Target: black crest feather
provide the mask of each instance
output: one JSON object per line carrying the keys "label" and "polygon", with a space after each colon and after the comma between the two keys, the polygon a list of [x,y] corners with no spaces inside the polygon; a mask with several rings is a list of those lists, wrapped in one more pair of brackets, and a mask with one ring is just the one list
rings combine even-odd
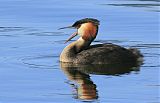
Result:
{"label": "black crest feather", "polygon": [[73,27],[75,27],[81,24],[91,22],[96,25],[99,25],[100,23],[100,21],[96,19],[92,18],[86,18],[79,20],[75,22],[72,26]]}

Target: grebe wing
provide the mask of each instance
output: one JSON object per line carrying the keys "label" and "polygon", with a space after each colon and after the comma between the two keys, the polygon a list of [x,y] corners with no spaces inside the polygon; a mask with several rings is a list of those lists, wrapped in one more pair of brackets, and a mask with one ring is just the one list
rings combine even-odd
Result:
{"label": "grebe wing", "polygon": [[88,64],[86,63],[95,64],[107,64],[124,63],[131,63],[135,64],[136,60],[136,56],[128,49],[126,49],[120,46],[113,44],[110,43],[106,44],[99,44],[90,46],[88,49],[84,50],[77,54],[76,61],[78,63],[83,63]]}

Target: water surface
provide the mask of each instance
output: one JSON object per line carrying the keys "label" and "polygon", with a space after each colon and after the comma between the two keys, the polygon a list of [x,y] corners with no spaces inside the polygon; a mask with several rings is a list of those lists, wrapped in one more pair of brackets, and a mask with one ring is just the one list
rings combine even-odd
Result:
{"label": "water surface", "polygon": [[[87,101],[94,103],[150,103],[155,103],[160,102],[159,91],[159,71],[160,67],[159,60],[160,53],[159,51],[160,47],[159,36],[159,0],[103,0],[91,0],[93,1],[85,0],[76,1],[72,0],[67,1],[61,0],[15,0],[1,0],[0,3],[0,67],[0,103],[68,103],[73,103],[77,102],[82,103]],[[63,49],[67,44],[63,44],[70,34],[76,30],[68,29],[59,31],[58,28],[69,25],[75,21],[87,17],[91,17],[99,19],[101,22],[100,29],[97,38],[93,44],[104,43],[114,43],[126,47],[134,47],[139,49],[144,56],[144,63],[139,67],[128,70],[120,69],[119,71],[111,69],[111,71],[105,71],[101,72],[91,68],[85,69],[73,69],[63,68],[59,61],[59,55]],[[85,97],[83,93],[89,93]],[[88,101],[88,97],[92,97]]]}

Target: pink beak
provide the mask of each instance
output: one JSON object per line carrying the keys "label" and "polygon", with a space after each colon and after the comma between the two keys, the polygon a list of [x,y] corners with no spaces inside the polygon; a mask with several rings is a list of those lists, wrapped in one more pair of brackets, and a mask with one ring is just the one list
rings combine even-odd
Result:
{"label": "pink beak", "polygon": [[79,34],[76,32],[72,34],[65,42],[66,43]]}

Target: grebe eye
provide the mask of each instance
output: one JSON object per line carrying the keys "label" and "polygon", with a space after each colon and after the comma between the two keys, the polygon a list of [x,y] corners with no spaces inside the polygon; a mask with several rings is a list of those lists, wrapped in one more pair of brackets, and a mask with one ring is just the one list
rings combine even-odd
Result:
{"label": "grebe eye", "polygon": [[81,25],[80,23],[77,27],[78,30],[81,26]]}

